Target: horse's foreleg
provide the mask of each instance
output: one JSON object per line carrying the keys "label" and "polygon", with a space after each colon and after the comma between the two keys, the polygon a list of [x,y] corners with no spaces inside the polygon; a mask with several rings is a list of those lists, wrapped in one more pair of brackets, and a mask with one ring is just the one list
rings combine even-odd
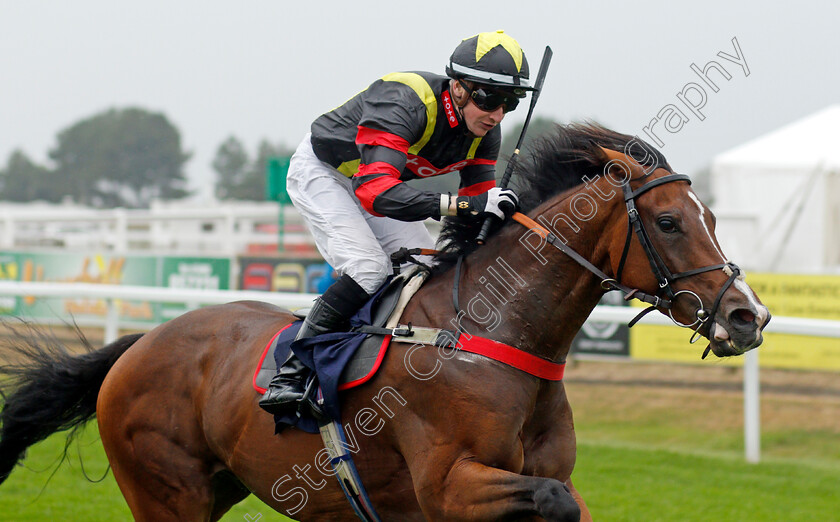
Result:
{"label": "horse's foreleg", "polygon": [[425,516],[430,520],[475,521],[507,519],[522,519],[530,516],[552,521],[580,521],[581,510],[566,484],[556,479],[520,475],[488,466],[472,460],[462,460],[450,469],[444,480],[437,482],[432,478],[436,473],[423,474],[431,481],[420,480],[415,482],[418,499]]}

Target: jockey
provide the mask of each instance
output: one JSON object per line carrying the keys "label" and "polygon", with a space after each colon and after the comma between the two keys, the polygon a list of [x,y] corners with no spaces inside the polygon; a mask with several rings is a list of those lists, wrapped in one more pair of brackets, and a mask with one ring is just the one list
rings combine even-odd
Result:
{"label": "jockey", "polygon": [[[340,276],[315,302],[295,340],[340,329],[384,282],[391,270],[390,254],[402,248],[434,248],[434,241],[422,221],[447,216],[485,215],[503,219],[514,213],[519,200],[512,190],[495,187],[495,166],[501,142],[500,123],[507,112],[514,110],[530,88],[528,63],[518,43],[502,31],[478,34],[461,42],[452,54],[444,76],[423,72],[404,72],[387,74],[341,106],[317,118],[292,157],[287,178],[287,192],[312,233],[318,250]],[[279,370],[259,404],[270,413],[278,413],[303,399],[303,378],[308,371],[292,352]],[[457,196],[420,191],[402,182],[407,180],[444,174],[460,171],[460,187]]]}

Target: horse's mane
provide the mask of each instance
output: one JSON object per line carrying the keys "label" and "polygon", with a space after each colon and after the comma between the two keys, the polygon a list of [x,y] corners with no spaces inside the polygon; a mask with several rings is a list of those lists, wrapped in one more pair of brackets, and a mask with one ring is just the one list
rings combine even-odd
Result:
{"label": "horse's mane", "polygon": [[[602,173],[605,158],[598,146],[623,153],[630,140],[635,140],[631,156],[645,166],[655,165],[671,170],[665,158],[659,151],[640,139],[613,131],[593,122],[556,125],[553,130],[541,136],[524,149],[516,165],[511,180],[511,186],[520,198],[520,212],[527,213],[554,196],[582,184],[586,175],[590,180]],[[440,236],[441,252],[436,258],[437,263],[436,272],[446,271],[459,256],[467,255],[478,247],[475,240],[483,220],[456,218],[445,218]]]}

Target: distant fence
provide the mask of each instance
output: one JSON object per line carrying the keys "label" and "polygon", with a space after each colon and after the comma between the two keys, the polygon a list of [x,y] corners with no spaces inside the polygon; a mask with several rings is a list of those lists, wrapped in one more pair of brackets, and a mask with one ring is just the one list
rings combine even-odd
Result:
{"label": "distant fence", "polygon": [[[292,309],[309,306],[315,298],[315,294],[185,289],[79,283],[50,283],[0,282],[0,295],[33,298],[41,297],[75,299],[90,299],[104,302],[105,316],[92,320],[105,328],[105,343],[116,340],[121,322],[118,303],[128,301],[145,301],[186,304],[188,308],[196,308],[201,305],[218,304],[241,300],[253,300],[266,302]],[[759,376],[758,349],[747,353],[743,360],[744,368],[745,453],[748,461],[758,462],[760,457]],[[774,317],[766,332],[840,339],[840,321],[784,317]],[[639,309],[600,305],[596,307],[586,323],[626,323],[637,313]],[[642,324],[671,325],[670,319],[658,314],[650,314],[643,319]]]}
{"label": "distant fence", "polygon": [[[281,205],[275,202],[235,201],[200,203],[185,201],[153,201],[150,209],[97,209],[79,206],[38,203],[19,204],[5,201],[0,212],[0,249],[54,248],[86,251],[95,250],[120,254],[143,254],[165,252],[169,255],[189,255],[232,256],[250,252],[315,253],[313,238],[306,230],[300,215],[291,205]],[[439,230],[440,223],[429,218],[425,223],[434,237]]]}
{"label": "distant fence", "polygon": [[[172,204],[164,202],[155,202],[151,209],[120,209],[104,210],[62,205],[11,205],[0,212],[0,249],[43,247],[78,249],[99,249],[118,253],[133,252],[165,251],[171,253],[204,253],[228,255],[246,251],[250,245],[277,245],[280,208],[276,203],[219,203],[190,208],[187,203]],[[286,235],[285,241],[296,244],[311,244],[311,238],[304,231],[297,213],[287,206],[284,210],[286,222],[295,231]]]}

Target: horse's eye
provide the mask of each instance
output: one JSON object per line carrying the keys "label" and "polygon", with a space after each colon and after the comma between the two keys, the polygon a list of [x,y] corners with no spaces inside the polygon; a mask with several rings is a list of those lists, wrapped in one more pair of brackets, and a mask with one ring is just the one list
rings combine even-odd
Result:
{"label": "horse's eye", "polygon": [[678,227],[676,222],[673,218],[669,217],[662,217],[657,220],[657,223],[660,229],[661,230],[666,233],[674,233],[678,231]]}

